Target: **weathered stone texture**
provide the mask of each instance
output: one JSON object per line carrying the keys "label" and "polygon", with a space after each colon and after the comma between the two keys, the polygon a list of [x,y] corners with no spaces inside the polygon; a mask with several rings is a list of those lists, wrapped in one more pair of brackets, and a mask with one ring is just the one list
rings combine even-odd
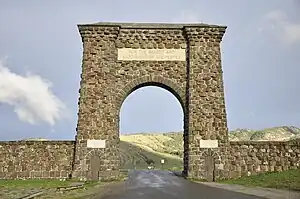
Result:
{"label": "weathered stone texture", "polygon": [[294,140],[285,142],[281,142],[255,141],[231,141],[229,151],[230,149],[230,155],[228,161],[230,169],[229,178],[235,178],[243,176],[252,175],[259,173],[270,171],[284,171],[284,170],[300,168],[300,139]]}
{"label": "weathered stone texture", "polygon": [[[193,159],[193,161],[189,161],[188,168],[190,175],[194,178],[203,178],[203,163],[206,150],[201,150],[199,141],[202,139],[210,139],[219,141],[219,149],[215,150],[214,151],[217,160],[215,164],[226,164],[226,148],[228,140],[228,133],[225,106],[223,86],[221,61],[220,44],[223,35],[225,31],[225,27],[200,27],[196,28],[192,27],[186,27],[185,31],[187,35],[188,53],[188,57],[187,62],[189,70],[188,76],[189,104],[189,120],[189,132],[187,136],[189,145],[189,157]],[[216,176],[218,178],[224,176]],[[225,166],[224,171],[227,169]],[[217,174],[222,173],[216,172]]]}
{"label": "weathered stone texture", "polygon": [[71,175],[74,150],[74,141],[8,141],[6,142],[0,142],[0,179],[41,178],[67,178],[70,173]]}
{"label": "weathered stone texture", "polygon": [[[196,25],[126,24],[101,24],[79,25],[79,29],[83,43],[83,56],[77,132],[77,138],[75,170],[75,176],[89,175],[89,161],[91,154],[100,156],[107,163],[100,166],[99,171],[113,170],[117,172],[119,168],[119,113],[122,103],[129,94],[138,88],[151,85],[165,88],[174,94],[180,102],[184,111],[184,141],[185,145],[184,162],[185,174],[193,178],[204,178],[202,153],[206,151],[199,148],[200,139],[218,139],[221,146],[215,153],[221,163],[225,164],[227,136],[226,118],[222,78],[222,73],[220,51],[220,43],[226,27],[201,24]],[[118,48],[151,49],[186,49],[186,61],[121,61],[117,59]],[[107,141],[107,148],[93,152],[84,145],[87,139],[102,139]]]}

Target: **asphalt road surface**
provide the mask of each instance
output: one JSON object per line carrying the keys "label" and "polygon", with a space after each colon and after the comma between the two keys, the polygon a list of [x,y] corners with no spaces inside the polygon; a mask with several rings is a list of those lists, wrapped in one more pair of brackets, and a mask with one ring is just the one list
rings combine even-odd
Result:
{"label": "asphalt road surface", "polygon": [[117,187],[113,190],[107,195],[100,197],[100,199],[264,199],[259,197],[233,192],[222,189],[211,187],[201,184],[188,181],[171,173],[167,171],[145,170],[140,171],[130,171],[128,180],[122,185]]}

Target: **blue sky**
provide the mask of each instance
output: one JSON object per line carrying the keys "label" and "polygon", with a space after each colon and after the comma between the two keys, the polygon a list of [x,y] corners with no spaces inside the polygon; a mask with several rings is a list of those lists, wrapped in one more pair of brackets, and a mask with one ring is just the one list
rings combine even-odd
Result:
{"label": "blue sky", "polygon": [[[300,126],[300,95],[298,91],[299,86],[300,62],[300,0],[256,0],[248,1],[232,0],[222,1],[212,0],[208,1],[198,0],[158,0],[147,1],[129,0],[125,1],[119,0],[104,1],[100,0],[81,1],[77,0],[51,1],[41,0],[32,1],[0,0],[0,139],[11,140],[32,137],[43,137],[51,139],[74,139],[77,120],[77,103],[81,69],[82,46],[76,23],[92,23],[101,21],[134,22],[201,22],[229,26],[222,42],[222,59],[224,75],[226,104],[229,129],[242,128],[259,129],[272,126],[289,125]],[[182,130],[182,110],[176,98],[167,91],[154,87],[145,87],[134,92],[126,99],[121,109],[121,132],[126,133],[140,132],[177,131]]]}

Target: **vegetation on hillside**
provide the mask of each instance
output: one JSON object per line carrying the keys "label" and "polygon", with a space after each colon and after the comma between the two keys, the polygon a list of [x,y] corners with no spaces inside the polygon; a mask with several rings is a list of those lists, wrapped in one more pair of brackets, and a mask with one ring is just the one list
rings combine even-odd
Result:
{"label": "vegetation on hillside", "polygon": [[183,155],[183,134],[179,132],[177,133],[161,133],[151,134],[145,133],[137,134],[121,135],[120,137],[121,141],[125,141],[125,142],[133,144],[142,148],[148,151],[161,153],[162,155],[175,158],[181,157],[182,159]]}
{"label": "vegetation on hillside", "polygon": [[[182,159],[176,156],[171,156],[168,154],[164,154],[156,152],[157,151],[143,149],[143,148],[127,142],[121,141],[120,144],[121,161],[121,165],[123,169],[147,169],[148,165],[152,165],[155,167],[153,168],[162,169],[174,169],[172,170],[182,169],[183,161]],[[162,166],[161,162],[162,158],[164,160],[164,164]]]}
{"label": "vegetation on hillside", "polygon": [[250,140],[255,141],[261,141],[265,140],[272,141],[288,141],[288,140],[300,138],[300,129],[296,127],[292,126],[280,126],[282,127],[265,128],[267,129],[259,130],[241,129],[237,129],[229,133],[229,139],[233,141],[240,141],[244,140],[246,141]]}

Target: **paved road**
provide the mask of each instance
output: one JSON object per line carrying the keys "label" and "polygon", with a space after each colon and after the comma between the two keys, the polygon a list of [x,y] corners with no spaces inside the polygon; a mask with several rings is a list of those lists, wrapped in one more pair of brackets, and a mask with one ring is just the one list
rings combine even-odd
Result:
{"label": "paved road", "polygon": [[150,171],[145,170],[141,171],[133,171],[129,172],[129,177],[127,181],[122,185],[116,188],[108,195],[102,196],[101,199],[261,199],[263,198],[248,195],[240,193],[233,192],[222,189],[206,186],[198,183],[194,183],[186,180],[182,178],[176,176],[167,171],[156,171],[154,170]]}

